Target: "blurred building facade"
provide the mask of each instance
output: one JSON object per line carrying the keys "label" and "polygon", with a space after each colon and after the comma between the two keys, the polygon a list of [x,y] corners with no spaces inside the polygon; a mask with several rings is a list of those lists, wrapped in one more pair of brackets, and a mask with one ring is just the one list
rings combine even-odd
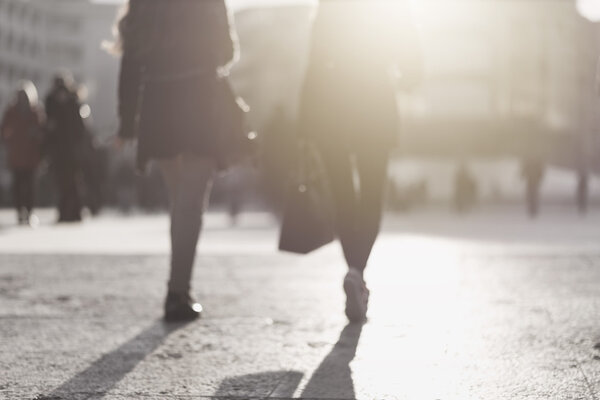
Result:
{"label": "blurred building facade", "polygon": [[[397,179],[410,182],[429,181],[431,194],[448,198],[455,166],[461,161],[468,160],[477,171],[477,179],[489,188],[481,191],[491,198],[519,198],[522,188],[519,162],[526,157],[543,157],[557,172],[548,174],[550,196],[560,192],[570,197],[574,174],[581,162],[600,173],[600,104],[594,89],[594,72],[600,49],[600,32],[598,26],[581,17],[577,12],[574,1],[566,0],[421,0],[413,2],[415,17],[421,32],[426,69],[426,78],[421,88],[414,93],[400,96],[401,122],[399,154],[403,160],[414,160],[409,167],[402,161],[392,167],[392,175],[405,175]],[[312,6],[247,9],[235,15],[243,52],[234,72],[239,87],[250,103],[259,129],[278,117],[274,113],[283,110],[292,120],[296,110],[307,53]]]}
{"label": "blurred building facade", "polygon": [[[424,0],[416,8],[421,25],[427,70],[427,79],[422,89],[408,101],[409,134],[406,145],[416,150],[458,153],[494,154],[501,153],[515,154],[522,150],[524,144],[539,148],[542,140],[550,147],[566,141],[576,151],[589,147],[589,142],[600,135],[599,105],[593,85],[596,61],[599,53],[598,26],[582,18],[577,12],[574,2],[557,0],[547,1],[532,0],[524,1],[458,1],[444,2]],[[569,157],[557,155],[557,162],[567,162]]]}
{"label": "blurred building facade", "polygon": [[[417,18],[420,22],[428,77],[420,91],[403,101],[404,131],[401,135],[401,150],[404,154],[422,159],[417,180],[429,181],[432,197],[447,198],[453,189],[450,184],[457,164],[468,160],[475,175],[483,197],[490,200],[511,198],[520,200],[523,190],[521,163],[526,159],[538,159],[548,167],[543,189],[546,198],[568,200],[573,198],[579,170],[600,171],[600,103],[594,88],[594,71],[600,50],[600,32],[598,26],[579,16],[573,1],[504,0],[494,1],[461,0],[446,2],[423,0],[416,7]],[[406,162],[399,162],[394,173],[400,181],[407,180]],[[591,194],[597,198],[600,189],[597,180],[593,179]],[[438,160],[443,160],[445,167],[440,168]],[[431,159],[424,163],[423,157]]]}
{"label": "blurred building facade", "polygon": [[[597,24],[591,23],[578,14],[573,0],[448,0],[420,0],[414,3],[415,18],[421,30],[426,70],[426,79],[421,89],[401,101],[405,122],[402,134],[410,152],[440,153],[458,151],[452,147],[475,146],[474,151],[494,153],[498,151],[514,153],[515,147],[504,148],[493,141],[495,136],[516,143],[529,134],[592,136],[600,132],[600,118],[594,84],[596,62],[600,53],[600,31]],[[252,101],[260,125],[275,108],[273,104],[282,104],[290,114],[294,113],[306,62],[312,6],[252,8],[237,13],[236,21],[241,43],[242,57],[234,72],[238,86]],[[488,142],[491,148],[486,150],[481,142]]]}
{"label": "blurred building facade", "polygon": [[260,130],[270,123],[273,118],[279,118],[282,111],[288,118],[294,118],[296,113],[309,50],[310,22],[315,8],[307,5],[280,7],[261,7],[241,9],[235,15],[235,23],[240,45],[240,59],[233,68],[232,75],[235,88],[244,97],[251,107],[251,122]]}
{"label": "blurred building facade", "polygon": [[[450,166],[462,158],[499,159],[498,167],[480,170],[500,181],[499,186],[519,173],[514,161],[531,153],[545,152],[553,163],[573,170],[582,159],[600,171],[600,106],[593,86],[595,66],[600,50],[600,33],[598,27],[579,16],[572,0],[419,0],[414,2],[415,17],[421,29],[426,68],[426,79],[421,89],[409,96],[401,96],[402,128],[400,132],[400,153],[417,159],[422,165],[424,157],[436,161],[446,159]],[[95,130],[100,135],[110,135],[116,131],[116,90],[118,60],[101,49],[100,43],[111,36],[111,29],[118,6],[113,4],[95,4],[85,0],[0,0],[0,108],[5,108],[19,79],[33,79],[43,97],[56,71],[62,67],[72,71],[76,79],[87,86]],[[297,5],[238,9],[235,16],[242,56],[233,73],[234,86],[252,107],[251,120],[256,129],[263,129],[282,117],[294,120],[307,58],[313,5]],[[451,180],[434,171],[448,168],[432,168],[430,175],[402,165],[398,170],[409,171],[412,180],[435,176],[443,183]],[[283,136],[290,129],[278,129]]]}

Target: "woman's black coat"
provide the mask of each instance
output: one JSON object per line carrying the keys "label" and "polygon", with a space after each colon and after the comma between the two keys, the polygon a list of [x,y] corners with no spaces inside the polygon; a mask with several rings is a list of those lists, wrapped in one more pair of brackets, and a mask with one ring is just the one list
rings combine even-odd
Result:
{"label": "woman's black coat", "polygon": [[[388,148],[395,143],[398,131],[398,115],[396,97],[397,85],[410,87],[418,83],[422,74],[421,57],[418,39],[408,7],[401,0],[387,1],[380,0],[360,1],[356,0],[340,1],[322,0],[313,25],[309,61],[300,104],[300,132],[313,138],[319,143],[327,145],[374,146]],[[394,78],[394,68],[398,69],[402,77],[398,80]]]}
{"label": "woman's black coat", "polygon": [[[216,138],[219,125],[225,116],[216,101],[225,87],[217,76],[217,69],[233,61],[235,53],[235,46],[224,0],[189,1],[185,0],[132,0],[127,33],[124,38],[119,87],[120,136],[125,138],[138,137],[138,165],[141,169],[149,159],[169,158],[184,153],[216,157]],[[133,2],[139,2],[144,10],[140,11]]]}

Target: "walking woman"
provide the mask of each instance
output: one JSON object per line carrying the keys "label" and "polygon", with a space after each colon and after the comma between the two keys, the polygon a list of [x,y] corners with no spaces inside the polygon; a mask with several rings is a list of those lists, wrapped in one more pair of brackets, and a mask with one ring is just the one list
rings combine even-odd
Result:
{"label": "walking woman", "polygon": [[389,153],[395,143],[398,130],[396,92],[398,87],[411,88],[419,82],[422,72],[420,48],[408,5],[402,0],[321,0],[313,25],[309,63],[305,79],[300,108],[300,134],[315,143],[323,159],[332,193],[336,214],[336,229],[349,269],[343,284],[347,299],[345,312],[350,321],[363,321],[366,316],[369,294],[363,276],[373,246],[379,232]]}
{"label": "walking woman", "polygon": [[2,120],[0,128],[0,136],[6,144],[8,166],[12,173],[12,191],[19,224],[36,224],[36,219],[32,213],[35,197],[35,173],[41,159],[42,133],[42,122],[43,116],[38,103],[38,96],[36,88],[32,82],[26,81],[21,84],[13,102],[7,109]]}
{"label": "walking woman", "polygon": [[120,141],[126,141],[137,137],[137,167],[143,171],[148,161],[157,160],[164,176],[170,199],[171,233],[171,269],[165,306],[165,319],[169,321],[182,321],[194,319],[200,316],[202,308],[190,295],[190,284],[198,239],[202,223],[202,216],[219,156],[217,150],[217,131],[226,115],[222,113],[217,101],[226,87],[220,78],[228,69],[236,53],[228,14],[224,0],[195,1],[183,0],[130,0],[127,9],[118,26],[119,38],[116,44],[122,55],[119,91]]}

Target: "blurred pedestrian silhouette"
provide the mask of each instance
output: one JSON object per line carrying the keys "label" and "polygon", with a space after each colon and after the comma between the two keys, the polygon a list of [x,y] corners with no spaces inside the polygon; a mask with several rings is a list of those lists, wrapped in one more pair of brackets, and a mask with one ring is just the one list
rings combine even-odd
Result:
{"label": "blurred pedestrian silhouette", "polygon": [[89,105],[84,103],[87,92],[87,88],[83,85],[80,85],[77,91],[81,102],[80,109],[80,115],[84,123],[84,130],[81,149],[82,171],[82,182],[83,180],[82,193],[83,203],[94,216],[99,213],[104,201],[104,188],[106,177],[106,171],[107,167],[106,162],[106,151],[99,144],[96,136],[91,127],[93,126],[92,111]]}
{"label": "blurred pedestrian silhouette", "polygon": [[105,201],[105,192],[107,165],[107,154],[106,149],[99,146],[93,133],[88,130],[84,139],[84,147],[83,151],[84,157],[83,169],[84,191],[84,202],[92,215],[97,215],[101,210]]}
{"label": "blurred pedestrian silhouette", "polygon": [[318,148],[324,162],[335,205],[336,229],[349,270],[344,280],[344,288],[347,296],[346,315],[352,321],[363,320],[366,315],[369,293],[362,276],[379,231],[390,149],[395,145],[398,129],[396,94],[398,88],[411,89],[420,81],[422,72],[420,47],[408,3],[404,1],[349,1],[321,0],[313,25],[308,68],[306,73],[301,101],[299,126],[300,136],[309,138]]}
{"label": "blurred pedestrian silhouette", "polygon": [[53,86],[46,98],[46,112],[47,116],[46,127],[45,149],[49,157],[51,167],[55,176],[58,192],[58,222],[75,222],[81,220],[82,201],[81,197],[82,171],[84,160],[84,150],[86,129],[80,112],[81,106],[79,98],[72,79],[68,73],[61,73],[54,78]]}
{"label": "blurred pedestrian silhouette", "polygon": [[26,81],[21,83],[13,101],[8,107],[4,114],[1,125],[0,134],[6,145],[8,161],[8,166],[12,173],[12,194],[19,224],[36,223],[36,219],[32,212],[35,200],[35,173],[41,159],[41,148],[43,137],[42,127],[43,115],[38,103],[38,96],[36,88],[32,82]]}
{"label": "blurred pedestrian silhouette", "polygon": [[224,184],[226,192],[226,202],[227,213],[229,217],[230,225],[233,227],[238,225],[241,212],[244,205],[246,188],[244,184],[246,179],[249,178],[244,173],[249,167],[245,165],[239,165],[232,169],[224,178]]}
{"label": "blurred pedestrian silhouette", "polygon": [[576,195],[577,207],[580,214],[585,214],[588,209],[589,185],[589,174],[588,169],[584,166],[579,166],[577,173],[577,182]]}
{"label": "blurred pedestrian silhouette", "polygon": [[187,320],[197,318],[203,308],[190,297],[190,282],[202,220],[217,162],[222,155],[218,144],[224,123],[232,117],[224,112],[224,104],[219,102],[228,94],[224,78],[235,55],[235,49],[229,15],[224,0],[204,1],[162,1],[130,0],[126,11],[119,23],[119,36],[114,48],[122,53],[119,93],[119,113],[120,119],[119,142],[137,137],[137,168],[144,171],[149,160],[158,160],[169,192],[171,212],[171,270],[165,307],[165,320]]}
{"label": "blurred pedestrian silhouette", "polygon": [[427,204],[429,195],[429,189],[427,180],[423,178],[406,184],[400,184],[391,178],[388,179],[387,192],[387,202],[391,210],[397,212],[408,212],[418,207],[422,207]]}
{"label": "blurred pedestrian silhouette", "polygon": [[455,208],[460,214],[470,210],[475,204],[477,197],[477,183],[473,175],[464,161],[459,163],[455,176],[455,180],[454,184],[455,188]]}
{"label": "blurred pedestrian silhouette", "polygon": [[527,211],[530,217],[535,217],[539,214],[540,198],[540,191],[541,185],[544,175],[544,164],[541,158],[537,157],[530,157],[523,160],[522,165],[522,176],[525,180],[526,190],[525,196],[526,200]]}

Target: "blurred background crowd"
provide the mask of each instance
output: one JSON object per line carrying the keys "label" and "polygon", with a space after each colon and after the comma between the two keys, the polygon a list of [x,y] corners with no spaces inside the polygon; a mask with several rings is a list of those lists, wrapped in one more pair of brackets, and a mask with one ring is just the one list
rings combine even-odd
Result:
{"label": "blurred background crowd", "polygon": [[[600,27],[585,12],[585,6],[572,0],[421,0],[414,3],[414,17],[419,27],[426,68],[424,84],[415,92],[397,96],[403,123],[389,173],[388,209],[396,212],[431,206],[442,206],[464,213],[485,205],[519,204],[532,217],[543,211],[543,204],[565,204],[584,213],[590,208],[600,206],[600,109],[598,80],[600,47]],[[60,221],[80,221],[82,209],[96,215],[104,206],[125,211],[165,209],[167,200],[159,172],[151,168],[147,176],[136,176],[133,150],[117,151],[111,144],[117,128],[116,91],[119,60],[104,50],[101,44],[109,38],[120,3],[116,1],[58,0],[0,0],[0,109],[4,113],[0,151],[0,207],[12,207],[18,200],[20,222],[29,222],[28,208],[58,206]],[[259,159],[251,165],[240,165],[216,181],[212,205],[229,210],[233,221],[242,208],[281,210],[294,146],[294,130],[299,95],[306,62],[314,1],[230,1],[240,42],[241,57],[231,73],[235,88],[251,107],[250,119],[254,128],[261,133],[262,150]],[[11,134],[22,123],[28,127],[27,143],[16,143]]]}

